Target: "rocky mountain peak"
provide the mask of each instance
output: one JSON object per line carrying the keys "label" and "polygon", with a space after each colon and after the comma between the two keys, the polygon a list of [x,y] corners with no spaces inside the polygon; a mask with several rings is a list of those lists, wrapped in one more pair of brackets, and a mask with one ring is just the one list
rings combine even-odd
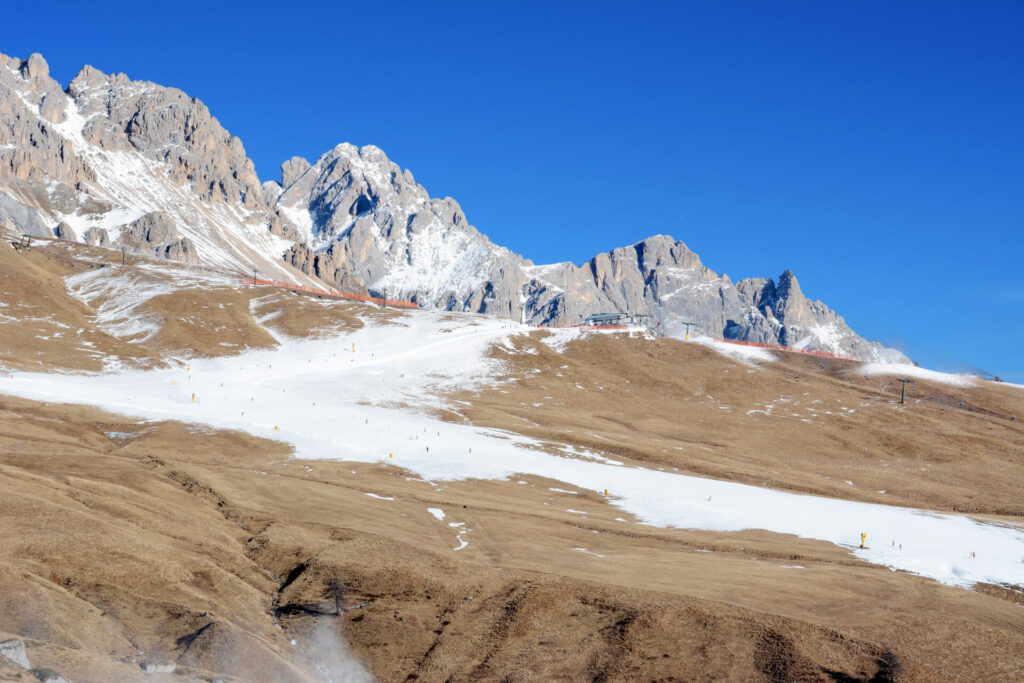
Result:
{"label": "rocky mountain peak", "polygon": [[19,66],[19,71],[26,80],[41,78],[47,78],[49,75],[49,65],[40,53],[32,53],[28,59],[21,62]]}
{"label": "rocky mountain peak", "polygon": [[311,168],[310,162],[303,157],[299,156],[295,156],[290,159],[281,165],[281,187],[286,189],[296,182],[303,174]]}

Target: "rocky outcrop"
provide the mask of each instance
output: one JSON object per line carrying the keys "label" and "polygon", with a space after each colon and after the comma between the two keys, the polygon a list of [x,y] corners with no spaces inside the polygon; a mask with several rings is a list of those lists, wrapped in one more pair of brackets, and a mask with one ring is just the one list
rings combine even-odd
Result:
{"label": "rocky outcrop", "polygon": [[112,244],[108,231],[103,228],[94,227],[86,230],[82,237],[84,243],[94,246],[104,247],[111,246]]}
{"label": "rocky outcrop", "polygon": [[52,234],[37,212],[10,196],[0,192],[0,226],[18,232],[37,237],[50,237]]}
{"label": "rocky outcrop", "polygon": [[195,264],[199,263],[198,255],[191,241],[187,238],[179,235],[174,218],[163,212],[150,212],[123,227],[120,235],[119,244],[126,246],[136,253],[151,253],[157,257]]}
{"label": "rocky outcrop", "polygon": [[62,220],[53,230],[55,237],[62,240],[79,241],[79,237],[72,227]]}
{"label": "rocky outcrop", "polygon": [[84,141],[102,150],[115,151],[136,150],[148,159],[165,164],[171,180],[180,185],[188,183],[202,200],[227,202],[252,210],[262,208],[261,186],[253,165],[246,155],[241,140],[225,131],[202,102],[177,89],[159,86],[153,83],[132,81],[122,74],[108,76],[87,65],[69,84],[67,92],[81,116],[88,120],[82,131]]}

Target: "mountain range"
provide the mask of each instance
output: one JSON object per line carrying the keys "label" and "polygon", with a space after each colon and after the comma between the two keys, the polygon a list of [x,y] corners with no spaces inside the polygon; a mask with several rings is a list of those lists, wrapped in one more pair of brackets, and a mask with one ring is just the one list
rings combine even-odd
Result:
{"label": "mountain range", "polygon": [[31,235],[77,241],[261,277],[404,299],[426,307],[489,314],[541,325],[576,325],[592,312],[647,313],[673,335],[689,322],[698,334],[845,354],[868,360],[907,360],[898,352],[862,338],[822,302],[807,298],[790,270],[775,279],[747,278],[736,282],[705,267],[683,242],[661,234],[603,253],[578,266],[570,262],[539,265],[497,244],[472,226],[454,198],[435,198],[376,147],[339,144],[312,163],[298,156],[282,163],[280,180],[261,182],[239,139],[229,134],[203,103],[179,90],[84,67],[65,88],[52,78],[45,58],[35,53],[25,60],[0,55],[0,223]]}

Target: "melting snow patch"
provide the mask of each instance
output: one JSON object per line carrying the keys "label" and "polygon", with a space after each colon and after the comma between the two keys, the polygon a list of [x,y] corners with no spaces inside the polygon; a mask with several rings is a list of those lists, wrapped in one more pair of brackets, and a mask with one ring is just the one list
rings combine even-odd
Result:
{"label": "melting snow patch", "polygon": [[959,387],[968,387],[974,384],[973,378],[967,375],[937,372],[908,364],[890,363],[876,363],[863,364],[850,372],[870,376],[880,375],[909,377],[937,382]]}
{"label": "melting snow patch", "polygon": [[437,519],[437,520],[442,521],[445,519],[445,515],[444,511],[438,508],[427,508],[427,511]]}
{"label": "melting snow patch", "polygon": [[387,497],[372,493],[366,493],[365,495],[369,497],[381,500],[388,501],[392,501],[395,499],[392,497]]}
{"label": "melting snow patch", "polygon": [[581,332],[578,328],[558,329],[549,329],[544,330],[548,333],[542,340],[542,342],[558,353],[562,353],[571,341],[577,339],[581,336]]}
{"label": "melting snow patch", "polygon": [[574,547],[570,549],[572,550],[580,552],[597,557],[602,558],[606,556],[601,554],[590,551],[585,548]]}
{"label": "melting snow patch", "polygon": [[757,365],[753,361],[769,362],[777,360],[776,354],[769,350],[757,347],[753,347],[721,341],[708,337],[701,336],[694,339],[694,341],[727,356],[745,363]]}

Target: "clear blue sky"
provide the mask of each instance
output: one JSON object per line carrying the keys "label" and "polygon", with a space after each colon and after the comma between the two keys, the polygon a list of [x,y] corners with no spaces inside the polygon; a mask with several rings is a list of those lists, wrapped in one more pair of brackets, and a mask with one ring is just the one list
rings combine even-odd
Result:
{"label": "clear blue sky", "polygon": [[796,272],[805,292],[835,308],[861,334],[901,348],[928,367],[974,366],[1024,383],[1024,2],[1002,2],[695,2],[211,3],[123,4],[19,3],[5,6],[0,51],[23,58],[41,51],[63,84],[84,64],[180,88],[206,102],[225,127],[242,139],[262,179],[279,178],[279,164],[296,153],[312,160],[341,141],[379,146],[436,196],[454,196],[481,232],[537,262],[576,260],[659,233],[671,234],[697,251],[708,266],[735,278]]}

